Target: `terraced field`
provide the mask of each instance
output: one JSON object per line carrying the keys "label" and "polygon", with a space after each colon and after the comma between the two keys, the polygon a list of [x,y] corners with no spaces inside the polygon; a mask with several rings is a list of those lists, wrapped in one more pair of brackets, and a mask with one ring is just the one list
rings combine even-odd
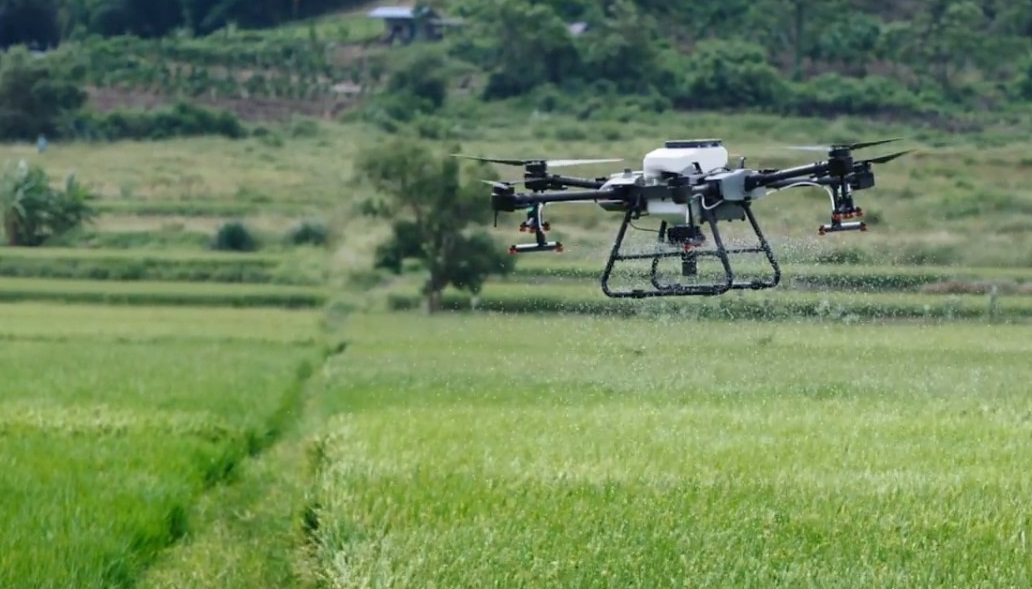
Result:
{"label": "terraced field", "polygon": [[[149,144],[57,145],[41,156],[25,146],[3,146],[3,156],[36,158],[57,175],[75,167],[100,192],[98,223],[43,249],[0,247],[0,367],[5,379],[0,404],[0,520],[0,585],[45,587],[641,586],[1020,586],[1027,578],[1026,517],[1015,497],[1027,496],[1028,319],[1032,317],[1027,166],[1011,138],[1001,134],[964,137],[956,145],[937,133],[916,134],[923,154],[889,170],[864,205],[874,220],[864,237],[816,241],[813,230],[827,215],[822,194],[780,195],[761,206],[784,264],[779,288],[700,300],[616,301],[604,297],[597,284],[616,219],[586,206],[554,214],[557,236],[570,244],[566,254],[520,258],[514,275],[489,281],[477,297],[449,291],[444,317],[420,314],[422,273],[393,275],[371,268],[372,253],[389,227],[360,215],[355,205],[369,190],[350,179],[350,159],[378,135],[366,125],[326,123],[281,145],[259,140],[179,140]],[[557,136],[574,121],[495,121],[486,112],[480,129],[466,129],[462,151],[495,155],[611,156],[602,136],[626,137],[617,154],[632,161],[673,132],[669,126],[600,125],[573,142]],[[677,123],[682,136],[722,136],[773,166],[799,162],[771,142],[812,142],[817,133],[893,132],[845,120],[828,129],[797,121],[701,115]],[[223,222],[242,221],[258,239],[257,251],[214,251],[212,238]],[[324,243],[299,243],[293,231],[306,221],[328,229]],[[518,235],[510,217],[495,232],[500,248]],[[768,128],[769,142],[752,134]]]}

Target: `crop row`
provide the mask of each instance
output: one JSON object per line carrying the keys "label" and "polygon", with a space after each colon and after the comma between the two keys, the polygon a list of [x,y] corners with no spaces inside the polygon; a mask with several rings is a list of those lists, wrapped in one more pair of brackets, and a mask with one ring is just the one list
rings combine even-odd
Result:
{"label": "crop row", "polygon": [[215,37],[192,39],[148,39],[126,36],[88,42],[82,48],[82,52],[92,65],[104,68],[116,67],[130,58],[196,64],[210,66],[227,66],[241,68],[286,68],[294,70],[313,70],[327,65],[333,45],[305,39],[292,38],[258,37],[247,35],[224,35]]}
{"label": "crop row", "polygon": [[187,70],[172,68],[158,64],[151,64],[138,69],[118,69],[100,73],[91,81],[100,87],[121,87],[151,91],[165,95],[185,95],[194,97],[223,98],[261,98],[309,100],[321,97],[330,97],[336,95],[331,79],[324,74],[301,75],[275,71],[237,75],[201,67],[192,67]]}
{"label": "crop row", "polygon": [[[717,297],[634,299],[611,299],[594,289],[577,286],[495,284],[476,299],[462,293],[448,293],[444,298],[444,308],[458,311],[474,309],[481,311],[507,313],[567,313],[621,316],[645,316],[660,315],[691,319],[719,319],[782,320],[800,318],[846,320],[913,319],[966,319],[1023,320],[1032,318],[1032,298],[1026,297],[873,292],[869,293],[788,291],[730,294]],[[420,296],[395,292],[388,295],[386,300],[389,310],[416,309],[424,303]]]}
{"label": "crop row", "polygon": [[[284,274],[284,269],[297,267],[287,256],[235,253],[162,251],[156,252],[97,250],[74,248],[1,248],[0,253],[0,276],[137,280],[198,280],[228,282],[263,282],[309,284],[322,283],[322,275],[300,276]],[[987,291],[993,284],[1003,293],[1028,290],[1032,277],[1025,268],[983,268],[924,266],[881,266],[838,264],[787,264],[782,266],[782,289],[814,290],[885,291],[909,291],[924,290],[940,292],[954,284],[959,295],[970,290]],[[540,259],[521,260],[512,276],[506,278],[503,283],[551,283],[590,282],[593,288],[601,273],[601,265],[587,262],[554,264]],[[194,204],[170,202],[153,204],[149,212],[182,214]],[[113,210],[137,210],[138,203],[115,201]],[[210,203],[197,203],[197,214],[205,213]]]}
{"label": "crop row", "polygon": [[92,206],[98,213],[119,214],[127,214],[139,216],[224,217],[240,217],[257,213],[296,213],[296,206],[292,207],[288,204],[268,203],[256,203],[210,199],[184,199],[181,200],[102,200]]}
{"label": "crop row", "polygon": [[254,97],[307,99],[333,94],[333,84],[343,80],[357,81],[362,75],[362,70],[354,64],[337,64],[331,59],[334,45],[299,39],[257,39],[230,36],[216,39],[190,40],[175,43],[125,38],[84,44],[82,53],[90,83],[103,87],[124,86],[149,89],[166,94],[213,95],[217,97]]}
{"label": "crop row", "polygon": [[236,253],[231,254],[192,252],[187,253],[76,249],[54,248],[35,249],[23,248],[4,248],[0,253],[0,277],[134,281],[210,282],[229,283],[263,283],[304,286],[314,286],[322,283],[322,276],[312,271],[305,271],[291,256],[282,256]]}
{"label": "crop row", "polygon": [[[987,291],[994,285],[1001,291],[1025,291],[1032,282],[1032,276],[1026,268],[980,268],[929,266],[883,266],[836,264],[783,264],[781,288],[808,290],[906,291],[955,289],[960,292]],[[601,276],[602,263],[592,264],[585,262],[561,265],[547,262],[520,263],[510,281],[541,280],[596,280]],[[763,267],[751,266],[742,270],[764,272]]]}
{"label": "crop row", "polygon": [[28,278],[0,278],[0,301],[12,302],[23,301],[49,301],[54,302],[138,305],[310,308],[322,306],[327,301],[327,292],[319,287],[291,286],[263,284],[232,284],[183,282],[63,280]]}

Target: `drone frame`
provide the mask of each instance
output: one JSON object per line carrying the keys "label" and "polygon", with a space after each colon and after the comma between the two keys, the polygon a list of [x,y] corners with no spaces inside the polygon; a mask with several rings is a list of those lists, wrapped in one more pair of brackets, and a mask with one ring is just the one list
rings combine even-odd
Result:
{"label": "drone frame", "polygon": [[[550,174],[547,168],[621,161],[613,159],[587,160],[508,160],[459,155],[455,156],[508,165],[524,165],[525,171],[522,181],[513,182],[485,182],[493,187],[492,198],[496,227],[498,212],[513,212],[519,207],[527,207],[527,220],[520,224],[520,231],[532,231],[536,242],[509,246],[512,254],[541,251],[564,251],[560,241],[547,241],[546,234],[551,228],[541,213],[545,204],[569,202],[594,202],[611,212],[622,212],[623,216],[600,279],[603,293],[612,298],[641,298],[683,296],[717,296],[732,290],[758,290],[776,287],[781,282],[781,267],[751,208],[754,201],[746,193],[756,188],[778,191],[801,186],[820,187],[828,193],[832,207],[831,222],[818,227],[818,235],[844,231],[867,231],[866,223],[851,219],[863,217],[863,210],[854,204],[852,192],[874,187],[873,164],[886,163],[906,154],[908,150],[866,160],[854,161],[851,150],[899,141],[895,138],[826,147],[804,146],[795,149],[827,150],[827,160],[784,169],[746,170],[743,157],[739,169],[704,173],[696,163],[693,174],[667,174],[666,183],[643,185],[639,183],[611,183],[614,177],[582,178]],[[656,251],[645,253],[625,253],[621,251],[629,228],[637,229],[631,222],[649,214],[647,203],[654,198],[687,205],[687,224],[671,226],[665,219],[661,221]],[[711,283],[689,284],[665,284],[659,279],[659,265],[663,259],[680,258],[683,276],[697,276],[699,259],[714,256],[723,269],[723,279]],[[637,260],[650,261],[649,280],[651,288],[614,289],[610,283],[616,264]],[[772,271],[769,277],[738,281],[730,258],[740,254],[763,254]],[[756,245],[744,247],[727,247],[718,228],[719,221],[747,220],[756,238]],[[701,248],[706,239],[701,228],[708,225],[713,241],[713,248]],[[516,193],[514,186],[516,182],[525,184],[531,193]],[[729,190],[726,180],[730,175],[741,185]],[[698,199],[697,214],[692,213],[691,199]],[[660,251],[663,245],[674,246],[674,250]],[[585,189],[580,191],[564,192],[570,187]]]}
{"label": "drone frame", "polygon": [[[751,205],[746,202],[742,208],[759,241],[758,246],[729,248],[724,244],[718,226],[718,218],[711,212],[704,212],[704,222],[709,226],[716,249],[704,250],[698,248],[695,242],[688,241],[682,242],[682,251],[660,251],[638,254],[622,254],[620,250],[631,222],[640,217],[633,209],[628,209],[625,213],[601,277],[601,286],[603,293],[612,298],[638,298],[676,296],[714,296],[723,294],[730,290],[758,290],[776,287],[780,283],[781,271],[778,262],[751,209]],[[704,284],[661,284],[658,271],[660,263],[664,258],[680,258],[683,276],[696,275],[699,257],[716,257],[721,264],[724,274],[724,281],[720,283]],[[654,290],[633,289],[629,290],[617,290],[612,288],[609,283],[614,268],[619,261],[650,260],[649,280]],[[731,263],[732,254],[764,253],[772,269],[772,277],[766,280],[737,281]],[[670,228],[665,219],[660,225],[658,243],[663,244]]]}

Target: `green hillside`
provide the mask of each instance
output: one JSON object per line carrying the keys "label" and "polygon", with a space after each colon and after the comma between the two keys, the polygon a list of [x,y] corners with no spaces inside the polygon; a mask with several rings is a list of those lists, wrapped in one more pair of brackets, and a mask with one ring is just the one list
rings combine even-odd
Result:
{"label": "green hillside", "polygon": [[365,114],[387,125],[440,111],[446,91],[486,101],[517,100],[523,108],[567,113],[582,119],[626,118],[669,110],[730,109],[811,116],[854,115],[885,117],[959,130],[987,121],[1009,121],[1027,112],[1032,95],[1032,9],[1025,4],[986,0],[914,0],[890,4],[858,0],[776,0],[676,3],[641,0],[604,3],[586,1],[436,2],[439,13],[463,23],[447,30],[444,41],[405,51],[379,43],[384,27],[364,14],[373,5],[345,0],[269,0],[261,3],[206,0],[174,1],[158,11],[142,0],[51,0],[41,3],[5,0],[7,32],[0,31],[0,43],[59,48],[54,64],[76,87],[89,90],[85,102],[69,92],[54,92],[55,113],[36,108],[32,122],[0,125],[0,135],[32,138],[35,132],[91,137],[154,136],[193,129],[154,130],[138,120],[104,120],[78,111],[85,103],[104,113],[118,106],[151,106],[180,99],[228,108],[249,119],[282,118],[292,112],[332,118],[377,94],[376,108]]}
{"label": "green hillside", "polygon": [[[194,1],[156,12],[130,0],[4,2],[11,23],[51,23],[0,36],[3,43],[58,44],[41,56],[12,45],[0,64],[0,136],[15,141],[2,149],[9,162],[28,156],[57,178],[72,170],[97,192],[95,224],[48,245],[207,249],[219,226],[236,219],[246,224],[261,249],[290,250],[292,235],[317,222],[321,236],[343,251],[349,276],[366,263],[386,227],[359,216],[353,205],[370,191],[351,179],[351,159],[386,138],[397,134],[445,150],[513,156],[620,157],[632,163],[665,138],[719,136],[754,165],[781,166],[805,162],[808,155],[782,149],[786,145],[890,135],[904,136],[917,153],[885,168],[867,206],[879,238],[865,242],[835,238],[812,246],[814,228],[828,216],[820,193],[776,197],[761,207],[769,232],[803,261],[822,258],[884,263],[1027,266],[1026,247],[1032,220],[1028,151],[1032,9],[1004,2],[917,1],[881,3],[842,0],[673,3],[647,2],[435,2],[438,13],[463,21],[440,41],[385,44],[383,23],[366,16],[373,4],[325,1],[247,3]],[[582,245],[570,257],[603,250],[612,232],[599,210],[557,211],[558,230]],[[52,141],[46,154],[31,153],[17,141],[34,140],[42,132]],[[494,233],[501,240],[514,239],[505,225]],[[32,273],[23,261],[7,275]],[[568,29],[571,22],[587,25],[580,34]]]}

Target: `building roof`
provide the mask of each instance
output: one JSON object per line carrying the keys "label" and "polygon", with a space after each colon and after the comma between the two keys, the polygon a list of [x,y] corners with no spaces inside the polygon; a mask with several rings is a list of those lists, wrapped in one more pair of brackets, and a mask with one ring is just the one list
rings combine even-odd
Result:
{"label": "building roof", "polygon": [[390,6],[383,6],[374,9],[367,14],[371,18],[396,19],[409,19],[414,17],[414,10],[412,7]]}
{"label": "building roof", "polygon": [[575,22],[567,25],[567,29],[572,36],[577,36],[584,33],[588,28],[588,24],[585,22]]}

